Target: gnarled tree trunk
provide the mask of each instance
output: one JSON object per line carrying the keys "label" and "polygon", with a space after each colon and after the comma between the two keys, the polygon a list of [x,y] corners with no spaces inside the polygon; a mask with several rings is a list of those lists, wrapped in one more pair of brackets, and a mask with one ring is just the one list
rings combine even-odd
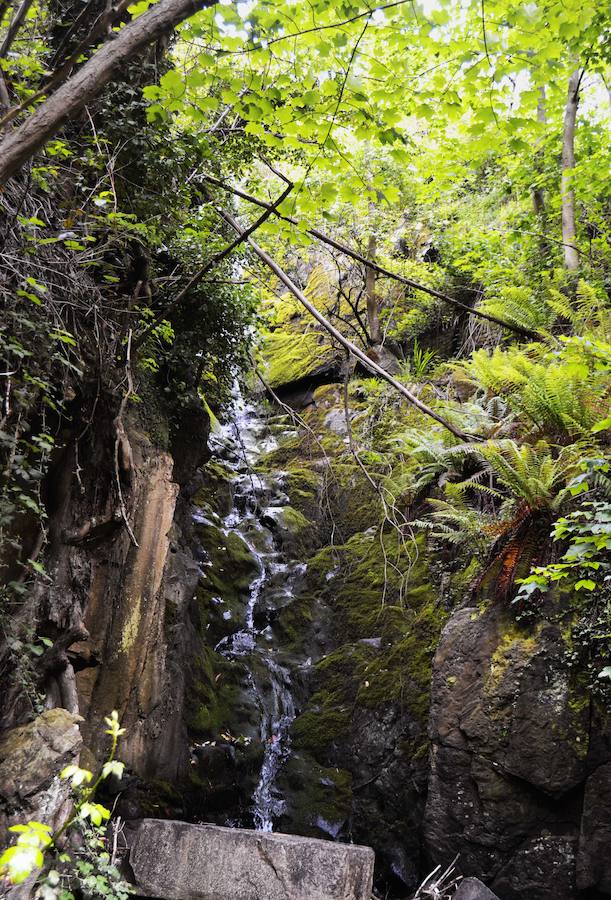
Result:
{"label": "gnarled tree trunk", "polygon": [[160,0],[143,14],[122,28],[114,39],[105,44],[71,77],[46,100],[19,126],[0,143],[0,184],[4,183],[52,137],[56,134],[63,124],[75,116],[86,104],[99,95],[107,83],[119,72],[120,68],[145,48],[199,10],[215,5],[218,0]]}

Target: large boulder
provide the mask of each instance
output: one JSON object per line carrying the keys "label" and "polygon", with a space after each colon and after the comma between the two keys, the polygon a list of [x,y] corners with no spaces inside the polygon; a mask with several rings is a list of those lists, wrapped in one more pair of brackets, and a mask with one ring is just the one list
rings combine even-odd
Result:
{"label": "large boulder", "polygon": [[464,875],[481,875],[504,900],[574,900],[580,811],[577,792],[587,777],[590,732],[588,691],[570,668],[562,630],[555,622],[542,620],[536,625],[521,626],[501,604],[494,603],[485,608],[464,608],[454,613],[444,630],[434,660],[431,715],[432,757],[425,825],[425,835],[430,858],[443,864],[460,854],[459,866]]}
{"label": "large boulder", "polygon": [[78,723],[81,719],[64,709],[58,708],[44,712],[31,722],[11,730],[0,741],[0,839],[3,845],[9,838],[7,830],[9,826],[31,820],[36,820],[48,825],[54,830],[60,826],[71,810],[71,793],[68,783],[59,779],[61,769],[77,760],[82,744]]}
{"label": "large boulder", "polygon": [[454,895],[453,900],[499,900],[498,896],[487,888],[485,884],[478,879],[473,877],[463,879]]}
{"label": "large boulder", "polygon": [[339,844],[289,835],[233,829],[207,825],[191,825],[176,821],[145,819],[140,826],[131,847],[129,859],[139,894],[169,900],[302,900],[371,900],[374,854],[370,848],[352,845]]}

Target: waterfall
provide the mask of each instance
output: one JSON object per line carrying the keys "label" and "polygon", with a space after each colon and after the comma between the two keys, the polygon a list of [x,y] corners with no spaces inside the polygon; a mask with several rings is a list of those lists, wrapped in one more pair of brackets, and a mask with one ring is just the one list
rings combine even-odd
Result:
{"label": "waterfall", "polygon": [[264,750],[259,779],[252,797],[252,820],[255,828],[268,832],[273,831],[274,821],[282,814],[284,803],[277,789],[277,778],[290,749],[290,729],[296,714],[290,670],[278,660],[279,652],[274,647],[264,601],[267,593],[277,589],[278,580],[282,580],[284,593],[291,597],[294,581],[306,570],[304,565],[284,558],[278,545],[278,539],[269,525],[274,514],[288,504],[288,497],[283,493],[281,472],[271,477],[263,477],[253,471],[253,466],[261,455],[275,448],[276,443],[257,404],[245,401],[236,389],[229,423],[221,427],[211,439],[211,448],[233,471],[233,507],[222,523],[224,533],[235,532],[242,538],[256,563],[257,571],[251,583],[243,619],[234,632],[225,637],[214,648],[228,660],[239,660],[246,669],[260,715],[260,737]]}

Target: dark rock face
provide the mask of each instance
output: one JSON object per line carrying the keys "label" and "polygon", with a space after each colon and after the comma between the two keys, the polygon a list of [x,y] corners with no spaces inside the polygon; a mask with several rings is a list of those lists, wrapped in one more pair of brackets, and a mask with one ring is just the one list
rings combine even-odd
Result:
{"label": "dark rock face", "polygon": [[[466,874],[480,875],[503,900],[572,900],[586,886],[609,892],[611,870],[601,848],[608,845],[610,826],[608,804],[611,799],[610,767],[602,766],[588,779],[592,766],[589,691],[568,666],[561,627],[544,621],[535,626],[518,626],[508,611],[496,604],[482,612],[478,607],[456,611],[443,631],[434,662],[430,728],[433,741],[429,790],[424,829],[429,858],[442,864],[460,853],[459,868]],[[581,812],[584,785],[585,801]]]}
{"label": "dark rock face", "polygon": [[586,784],[584,797],[579,850],[577,865],[577,875],[578,887],[582,890],[595,888],[605,895],[611,895],[611,862],[610,858],[611,838],[611,763],[600,767],[591,775]]}

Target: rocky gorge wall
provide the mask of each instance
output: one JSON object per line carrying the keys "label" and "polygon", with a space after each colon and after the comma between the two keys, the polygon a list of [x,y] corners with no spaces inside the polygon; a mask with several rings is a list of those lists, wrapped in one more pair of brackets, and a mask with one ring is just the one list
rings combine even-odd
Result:
{"label": "rocky gorge wall", "polygon": [[[123,530],[74,542],[86,509],[105,522],[112,513],[103,500],[73,493],[55,508],[54,586],[47,599],[50,621],[75,630],[62,667],[50,680],[49,710],[24,729],[9,730],[0,744],[0,790],[8,824],[30,815],[55,823],[67,806],[56,773],[80,752],[83,763],[102,752],[97,735],[104,715],[116,708],[127,731],[119,751],[130,772],[116,808],[127,821],[151,814],[249,827],[253,825],[253,799],[282,728],[278,765],[266,786],[274,828],[296,834],[371,845],[376,853],[378,890],[388,897],[409,897],[427,871],[458,856],[458,870],[484,879],[502,900],[602,898],[611,894],[610,834],[611,750],[607,716],[581,666],[571,637],[578,613],[562,597],[551,598],[535,620],[518,621],[513,610],[486,595],[486,585],[474,597],[463,574],[469,560],[440,558],[421,536],[381,526],[379,496],[346,451],[349,442],[342,386],[312,384],[296,417],[257,404],[251,447],[244,447],[245,428],[235,431],[232,448],[218,443],[209,463],[191,447],[205,445],[206,423],[200,419],[200,438],[161,451],[136,422],[128,427],[135,468],[125,491],[137,548]],[[227,655],[223,642],[240,633],[262,562],[268,577],[252,614],[259,664],[250,666],[253,648]],[[293,708],[288,725],[274,708],[265,659],[282,669]],[[349,417],[354,423],[367,414],[367,400],[358,383],[351,389]]]}
{"label": "rocky gorge wall", "polygon": [[[604,897],[609,878],[600,848],[606,845],[609,819],[604,807],[609,754],[607,721],[572,642],[572,630],[580,614],[562,597],[550,598],[535,620],[521,620],[507,604],[488,598],[485,583],[475,597],[464,583],[460,566],[439,564],[420,537],[398,548],[393,529],[381,536],[375,526],[379,512],[374,493],[356,467],[333,465],[346,436],[341,388],[330,385],[315,388],[296,425],[275,415],[268,427],[279,436],[276,447],[260,455],[252,469],[257,476],[281,478],[285,495],[282,515],[270,524],[270,507],[264,513],[286,557],[304,561],[305,571],[289,597],[272,599],[260,622],[292,675],[297,714],[290,730],[291,744],[276,785],[284,807],[275,824],[285,832],[372,844],[376,852],[378,884],[394,896],[409,896],[426,870],[459,856],[458,869],[484,879],[502,899]],[[216,744],[204,766],[213,796],[214,821],[249,823],[249,794],[255,787],[258,758],[255,714],[244,683],[227,673],[226,664],[206,645],[206,667],[192,697],[191,738]],[[210,464],[199,501],[231,508],[230,472]],[[251,577],[256,567],[243,548],[226,546],[231,559],[232,588],[217,574],[211,595],[231,600],[238,570]],[[243,748],[235,743],[219,752],[224,729],[232,736],[248,732],[255,739]],[[207,604],[210,595],[200,589],[199,603]],[[263,488],[262,505],[275,502]]]}

